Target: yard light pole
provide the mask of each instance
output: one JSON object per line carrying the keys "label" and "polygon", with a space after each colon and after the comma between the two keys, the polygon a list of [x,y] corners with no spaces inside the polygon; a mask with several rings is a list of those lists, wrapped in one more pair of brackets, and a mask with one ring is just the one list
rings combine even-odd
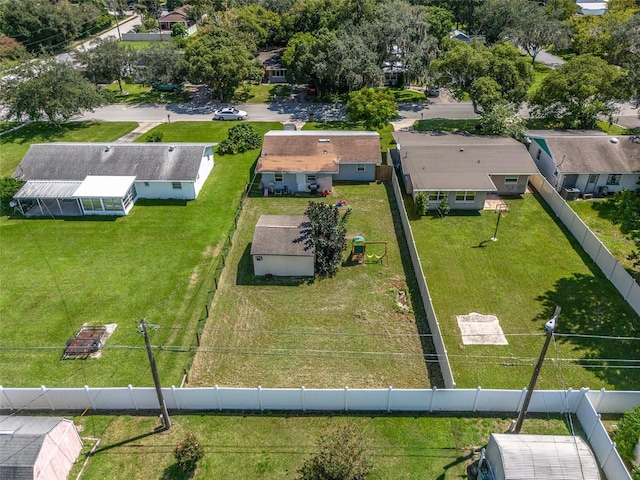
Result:
{"label": "yard light pole", "polygon": [[520,432],[537,380],[539,374],[549,345],[557,326],[558,318],[561,310],[561,306],[556,306],[554,316],[545,324],[545,328],[547,331],[547,335],[539,358],[534,370],[522,407],[515,426],[512,433],[520,433]]}
{"label": "yard light pole", "polygon": [[490,239],[493,241],[497,241],[498,239],[497,237],[498,229],[501,217],[506,215],[509,209],[508,205],[504,204],[500,204],[502,205],[497,205],[495,210],[498,215],[494,233],[493,237]]}
{"label": "yard light pole", "polygon": [[145,340],[146,348],[150,364],[156,391],[160,407],[163,420],[163,426],[166,431],[172,426],[164,399],[157,369],[154,357],[146,328],[146,322],[144,318],[140,322],[140,327]]}

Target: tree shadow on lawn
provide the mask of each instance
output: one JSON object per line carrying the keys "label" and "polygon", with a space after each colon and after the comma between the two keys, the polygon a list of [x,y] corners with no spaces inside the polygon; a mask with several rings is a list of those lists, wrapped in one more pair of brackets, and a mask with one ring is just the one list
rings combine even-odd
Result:
{"label": "tree shadow on lawn", "polygon": [[398,207],[391,182],[385,180],[384,184],[389,204],[396,236],[396,241],[398,245],[404,274],[407,282],[407,287],[416,320],[416,324],[419,332],[423,353],[425,356],[425,362],[431,386],[441,388],[445,387],[439,363],[426,360],[429,358],[436,358],[436,353],[426,315],[426,312],[418,286],[414,269],[411,261],[406,238],[400,217],[399,207]]}
{"label": "tree shadow on lawn", "polygon": [[254,275],[253,260],[251,254],[251,242],[246,247],[238,264],[236,276],[236,285],[271,286],[297,286],[303,284],[311,284],[315,281],[315,277],[290,276],[292,277],[274,276],[267,278],[263,276]]}
{"label": "tree shadow on lawn", "polygon": [[46,122],[34,122],[24,126],[17,130],[0,137],[0,144],[10,143],[23,144],[32,144],[36,138],[39,143],[48,143],[56,141],[68,133],[89,128],[89,127],[97,124],[100,122],[85,121],[87,122],[69,122],[59,125],[53,125]]}
{"label": "tree shadow on lawn", "polygon": [[[533,321],[538,322],[552,317],[556,304],[562,307],[556,337],[558,342],[572,345],[574,351],[581,350],[580,362],[592,371],[599,378],[613,386],[617,390],[640,390],[640,374],[637,369],[629,368],[628,360],[640,361],[640,349],[637,342],[628,338],[640,336],[640,324],[637,316],[620,296],[613,286],[601,275],[589,275],[576,273],[572,276],[559,279],[555,283],[553,288],[536,298],[545,306],[545,313]],[[589,337],[562,336],[566,333],[593,336]],[[613,339],[593,338],[597,336],[621,337]],[[604,366],[604,368],[595,368],[595,366]]]}

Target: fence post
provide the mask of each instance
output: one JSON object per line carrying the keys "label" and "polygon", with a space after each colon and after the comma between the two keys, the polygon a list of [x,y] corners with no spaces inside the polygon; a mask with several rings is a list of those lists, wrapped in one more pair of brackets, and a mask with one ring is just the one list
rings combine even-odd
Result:
{"label": "fence post", "polygon": [[262,389],[260,385],[257,388],[258,397],[260,409],[261,413],[262,412],[264,411],[262,397]]}
{"label": "fence post", "polygon": [[601,415],[599,414],[597,414],[597,421],[595,421],[587,437],[590,440],[594,432],[598,425],[601,421]]}
{"label": "fence post", "polygon": [[387,404],[387,412],[391,412],[391,400],[392,386],[390,386],[388,387]]}
{"label": "fence post", "polygon": [[302,408],[303,412],[306,412],[306,405],[305,392],[305,388],[303,385],[301,388],[301,400]]}
{"label": "fence post", "polygon": [[345,386],[344,389],[344,408],[345,412],[348,412],[348,390],[349,390],[348,386]]}
{"label": "fence post", "polygon": [[515,412],[518,413],[519,413],[520,410],[523,403],[524,397],[525,396],[527,392],[527,388],[526,387],[522,389],[522,391],[521,396],[519,402],[517,403]]}
{"label": "fence post", "polygon": [[[9,406],[12,411],[15,410],[9,398],[4,392],[4,389],[1,385],[0,388],[0,399],[4,398],[2,397],[6,398],[7,402]],[[0,402],[0,411],[2,408],[2,402]]]}
{"label": "fence post", "polygon": [[430,401],[429,412],[433,412],[433,405],[436,394],[437,388],[436,386],[433,386],[431,392],[431,397]]}
{"label": "fence post", "polygon": [[214,385],[214,390],[217,403],[219,412],[220,411],[222,411],[222,408],[219,396],[219,388],[217,384]]}
{"label": "fence post", "polygon": [[130,383],[128,386],[128,391],[129,391],[132,402],[136,411],[139,410],[135,397],[135,396],[132,385]]}
{"label": "fence post", "polygon": [[600,389],[600,397],[598,400],[598,405],[593,407],[597,411],[599,411],[601,403],[604,398],[605,389],[604,387]]}
{"label": "fence post", "polygon": [[171,388],[174,399],[174,401],[178,410],[181,410],[181,408],[177,395],[176,391],[176,387],[173,385],[172,384]]}
{"label": "fence post", "polygon": [[480,393],[482,389],[480,385],[476,389],[476,393],[473,406],[473,412],[476,412],[477,408],[477,404]]}
{"label": "fence post", "polygon": [[85,385],[84,388],[88,401],[89,405],[91,406],[94,411],[96,408],[93,402],[93,399],[91,398],[89,386]]}
{"label": "fence post", "polygon": [[606,465],[613,452],[616,451],[616,442],[611,442],[611,448],[609,452],[605,458],[602,462],[602,470],[606,470]]}
{"label": "fence post", "polygon": [[47,386],[41,385],[41,389],[50,406],[51,410],[55,410],[55,407],[48,394],[48,391],[46,387]]}

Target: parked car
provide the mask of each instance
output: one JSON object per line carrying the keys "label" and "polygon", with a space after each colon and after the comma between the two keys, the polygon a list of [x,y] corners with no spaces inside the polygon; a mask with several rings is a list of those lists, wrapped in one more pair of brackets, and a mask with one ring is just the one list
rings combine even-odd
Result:
{"label": "parked car", "polygon": [[439,97],[440,95],[440,89],[441,88],[437,87],[426,88],[426,93],[428,97]]}
{"label": "parked car", "polygon": [[223,108],[215,111],[214,114],[213,120],[243,120],[247,119],[248,115],[246,111],[241,110],[231,107],[226,107],[228,108]]}

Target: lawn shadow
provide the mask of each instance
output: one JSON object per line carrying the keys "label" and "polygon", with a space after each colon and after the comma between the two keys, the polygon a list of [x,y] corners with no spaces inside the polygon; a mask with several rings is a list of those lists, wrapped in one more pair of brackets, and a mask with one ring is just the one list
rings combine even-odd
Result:
{"label": "lawn shadow", "polygon": [[259,276],[254,274],[253,261],[251,254],[251,242],[246,247],[238,263],[236,277],[236,285],[271,286],[297,286],[303,284],[310,284],[315,281],[315,277],[310,277],[292,276],[288,277],[280,276]]}
{"label": "lawn shadow", "polygon": [[188,205],[189,200],[183,199],[138,199],[135,204],[135,207],[144,207],[167,206],[179,206],[183,207]]}
{"label": "lawn shadow", "polygon": [[592,210],[597,212],[599,218],[606,219],[619,229],[619,226],[615,225],[614,218],[617,212],[617,208],[613,202],[607,199],[605,200],[593,200],[589,201]]}
{"label": "lawn shadow", "polygon": [[34,122],[24,126],[10,133],[0,136],[0,144],[10,143],[25,144],[31,144],[35,142],[36,137],[38,143],[49,143],[57,141],[62,137],[71,132],[77,131],[88,128],[99,123],[94,121],[87,121],[83,122],[69,122],[59,125],[53,125],[46,122]]}
{"label": "lawn shadow", "polygon": [[426,315],[426,312],[417,282],[415,273],[411,259],[406,238],[400,217],[400,213],[391,182],[385,181],[384,183],[392,217],[396,239],[399,249],[403,270],[407,283],[407,287],[416,320],[418,331],[421,336],[420,339],[430,383],[432,387],[444,388],[444,382],[439,363],[426,360],[433,357],[436,353]]}
{"label": "lawn shadow", "polygon": [[[593,371],[596,376],[611,385],[617,390],[638,390],[640,386],[640,374],[635,368],[627,368],[632,361],[640,361],[640,350],[636,338],[640,336],[640,323],[637,316],[620,296],[613,286],[602,274],[590,275],[576,273],[569,277],[561,278],[555,282],[554,288],[537,297],[545,308],[544,313],[532,321],[538,322],[545,321],[552,317],[556,304],[562,307],[555,339],[560,343],[572,345],[572,351],[581,351],[580,363]],[[564,334],[583,335],[579,337],[562,335]],[[600,338],[604,336],[612,338]]]}
{"label": "lawn shadow", "polygon": [[198,469],[196,468],[190,471],[184,471],[183,469],[179,468],[177,464],[173,464],[164,469],[161,480],[187,480],[193,478]]}

